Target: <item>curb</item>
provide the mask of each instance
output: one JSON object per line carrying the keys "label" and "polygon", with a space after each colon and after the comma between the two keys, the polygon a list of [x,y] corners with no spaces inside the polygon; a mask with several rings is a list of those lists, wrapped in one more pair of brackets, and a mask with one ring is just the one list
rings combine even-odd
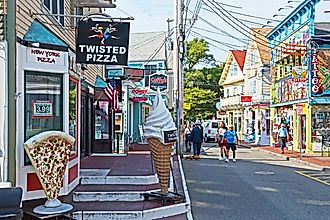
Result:
{"label": "curb", "polygon": [[188,190],[186,183],[186,179],[184,173],[183,167],[182,165],[182,161],[180,156],[178,156],[178,159],[179,165],[182,181],[183,188],[185,196],[187,212],[186,211],[188,220],[193,220],[193,218],[191,210],[191,202]]}
{"label": "curb", "polygon": [[270,151],[262,149],[255,147],[257,148],[252,148],[255,149],[258,151],[259,151],[271,154],[272,155],[279,157],[284,158],[289,161],[293,161],[306,165],[319,169],[323,170],[324,169],[330,169],[329,167],[322,166],[317,164],[302,160],[295,158],[294,158],[280,154]]}

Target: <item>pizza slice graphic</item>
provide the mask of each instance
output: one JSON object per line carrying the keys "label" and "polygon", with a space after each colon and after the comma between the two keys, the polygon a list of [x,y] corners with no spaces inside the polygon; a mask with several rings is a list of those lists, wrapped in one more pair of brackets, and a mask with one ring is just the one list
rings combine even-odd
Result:
{"label": "pizza slice graphic", "polygon": [[71,151],[73,145],[75,141],[73,137],[69,135],[59,131],[47,131],[34,136],[28,140],[24,143],[24,147],[35,169],[37,175],[40,181],[45,193],[48,199],[54,199],[58,197]]}

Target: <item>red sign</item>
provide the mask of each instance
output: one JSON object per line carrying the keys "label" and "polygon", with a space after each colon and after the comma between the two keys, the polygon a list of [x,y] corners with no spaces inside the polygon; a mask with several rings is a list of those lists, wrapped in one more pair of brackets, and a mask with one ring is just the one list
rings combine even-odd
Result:
{"label": "red sign", "polygon": [[148,93],[148,90],[146,89],[133,89],[132,92],[133,94],[140,95],[144,95]]}
{"label": "red sign", "polygon": [[126,78],[133,81],[139,81],[143,79],[144,77],[144,70],[142,69],[128,68],[124,68],[124,74],[125,78]]}
{"label": "red sign", "polygon": [[252,96],[241,96],[241,102],[252,102]]}
{"label": "red sign", "polygon": [[134,102],[145,102],[149,99],[146,97],[133,97],[132,100]]}

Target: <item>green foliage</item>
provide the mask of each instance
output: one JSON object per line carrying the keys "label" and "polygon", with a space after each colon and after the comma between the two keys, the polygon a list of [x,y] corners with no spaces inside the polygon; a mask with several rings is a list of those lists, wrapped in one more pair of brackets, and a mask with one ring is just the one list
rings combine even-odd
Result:
{"label": "green foliage", "polygon": [[222,88],[218,85],[223,69],[224,65],[219,65],[208,68],[198,69],[192,69],[198,63],[206,63],[210,61],[214,60],[213,56],[205,53],[209,51],[208,48],[208,44],[205,40],[201,39],[194,39],[187,43],[187,58],[186,69],[184,73],[184,103],[191,103],[191,110],[185,110],[184,112],[185,120],[195,121],[197,119],[210,119],[215,116],[217,110],[215,106],[219,99],[223,94]]}
{"label": "green foliage", "polygon": [[194,38],[192,41],[187,42],[186,47],[187,48],[185,56],[186,61],[186,65],[187,71],[192,71],[195,66],[199,63],[210,64],[214,62],[215,60],[213,55],[212,54],[208,54],[209,50],[208,42],[207,42],[203,39]]}
{"label": "green foliage", "polygon": [[217,95],[214,91],[207,89],[196,88],[185,88],[185,92],[184,101],[186,103],[191,103],[193,107],[189,110],[184,110],[184,115],[186,120],[189,120],[194,121],[197,119],[209,119],[213,117],[215,115],[216,111],[215,106],[215,102],[213,102],[217,99]]}

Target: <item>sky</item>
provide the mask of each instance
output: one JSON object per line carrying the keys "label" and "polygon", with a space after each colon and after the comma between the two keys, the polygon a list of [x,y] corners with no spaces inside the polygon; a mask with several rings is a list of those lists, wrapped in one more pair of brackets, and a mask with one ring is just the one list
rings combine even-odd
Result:
{"label": "sky", "polygon": [[[199,12],[199,17],[191,29],[188,40],[197,37],[202,37],[210,43],[210,53],[214,55],[216,60],[220,63],[225,61],[229,49],[243,49],[248,45],[243,41],[249,39],[245,35],[249,32],[238,28],[243,34],[221,19],[218,15],[210,12],[210,8],[206,5],[211,5],[210,2],[215,1],[221,3],[221,6],[227,10],[247,15],[257,16],[264,19],[248,17],[236,14],[231,14],[236,18],[240,19],[243,23],[249,27],[260,27],[267,24],[267,19],[273,19],[282,20],[295,9],[291,7],[296,7],[302,2],[296,0],[290,3],[286,0],[205,0]],[[165,0],[161,1],[155,0],[116,0],[117,9],[108,9],[107,13],[114,17],[122,17],[133,16],[135,20],[131,22],[131,32],[167,31],[167,24],[166,19],[174,17],[174,0]],[[330,21],[330,13],[324,13],[325,10],[330,10],[330,1],[321,0],[316,7],[316,21]],[[187,19],[192,18],[192,13],[196,6],[198,0],[185,0],[186,3],[190,1]],[[237,40],[219,33],[219,29],[242,40]],[[276,26],[279,22],[272,21],[269,25]],[[253,24],[248,22],[255,22],[259,24]],[[282,7],[286,8],[278,11]],[[280,16],[273,17],[276,14]],[[229,21],[232,25],[234,23]],[[244,19],[248,21],[242,21]]]}

